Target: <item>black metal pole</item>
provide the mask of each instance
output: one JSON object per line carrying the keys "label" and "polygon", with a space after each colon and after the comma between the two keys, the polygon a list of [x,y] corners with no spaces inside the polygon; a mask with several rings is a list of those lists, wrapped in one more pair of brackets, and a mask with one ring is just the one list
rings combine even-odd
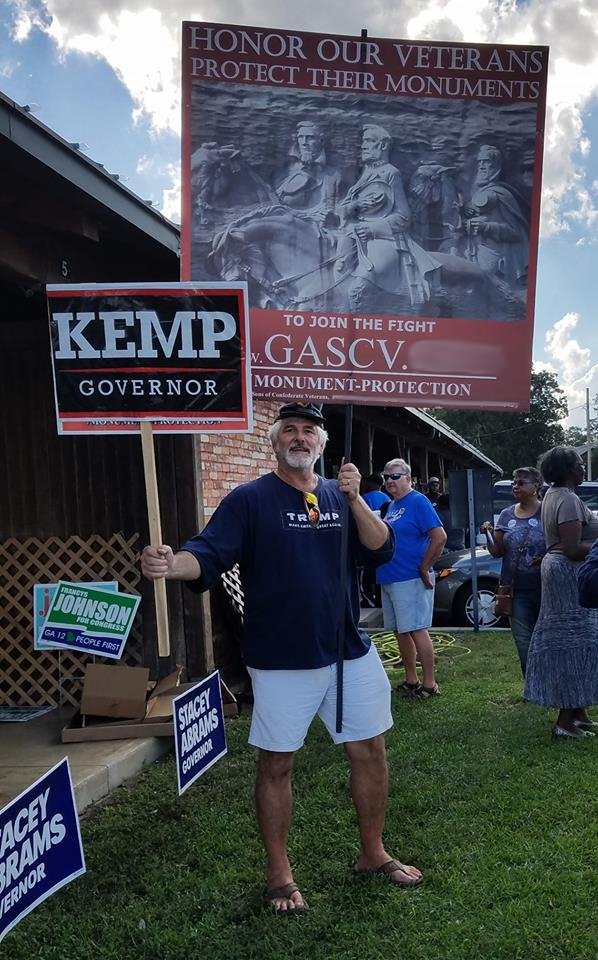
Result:
{"label": "black metal pole", "polygon": [[[338,630],[336,708],[336,733],[342,732],[344,652],[346,628],[347,583],[348,575],[348,547],[349,525],[349,512],[348,501],[345,500],[341,514],[340,579],[340,588]],[[347,463],[351,461],[353,405],[349,403],[345,408],[344,452],[343,462]]]}
{"label": "black metal pole", "polygon": [[473,627],[474,632],[479,632],[479,601],[477,567],[477,551],[475,514],[476,516],[475,501],[474,470],[467,469],[468,511],[470,546],[471,568],[472,577]]}
{"label": "black metal pole", "polygon": [[[336,704],[336,733],[342,733],[344,652],[346,629],[346,618],[348,563],[349,510],[347,501],[344,502],[341,517],[340,576],[340,588],[338,630]],[[352,425],[353,415],[353,404],[347,404],[345,410],[344,453],[342,462],[351,462]],[[360,33],[361,39],[367,38],[367,29],[363,28]]]}

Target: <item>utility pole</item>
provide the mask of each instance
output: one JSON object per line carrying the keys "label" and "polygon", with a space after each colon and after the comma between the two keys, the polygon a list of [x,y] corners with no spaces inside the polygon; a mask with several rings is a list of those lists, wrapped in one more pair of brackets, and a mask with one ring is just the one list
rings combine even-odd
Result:
{"label": "utility pole", "polygon": [[592,450],[592,446],[590,420],[590,393],[589,388],[586,388],[586,432],[587,454],[587,459],[586,480],[592,480],[592,467],[591,462]]}

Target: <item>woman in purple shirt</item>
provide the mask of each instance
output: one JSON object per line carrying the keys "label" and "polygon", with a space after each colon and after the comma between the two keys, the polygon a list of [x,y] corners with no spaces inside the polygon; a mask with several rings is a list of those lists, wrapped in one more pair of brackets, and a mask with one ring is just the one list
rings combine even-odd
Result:
{"label": "woman in purple shirt", "polygon": [[494,528],[487,522],[480,527],[486,536],[487,548],[493,557],[502,557],[500,584],[512,585],[513,601],[510,625],[524,677],[525,676],[528,650],[533,630],[539,614],[541,598],[541,581],[540,564],[545,551],[544,533],[541,520],[541,503],[538,495],[543,483],[541,473],[533,467],[523,467],[513,471],[513,496],[516,502],[502,511]]}

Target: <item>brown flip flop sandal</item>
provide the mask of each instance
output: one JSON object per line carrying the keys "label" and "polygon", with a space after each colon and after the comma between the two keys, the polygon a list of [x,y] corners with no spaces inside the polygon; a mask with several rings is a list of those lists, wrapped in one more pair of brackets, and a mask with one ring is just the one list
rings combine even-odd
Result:
{"label": "brown flip flop sandal", "polygon": [[278,887],[267,889],[264,894],[264,901],[265,905],[271,908],[276,915],[301,915],[305,913],[308,908],[306,901],[301,905],[295,906],[290,909],[284,910],[278,908],[274,905],[273,901],[277,899],[290,899],[293,893],[299,891],[298,884],[291,882]]}
{"label": "brown flip flop sandal", "polygon": [[373,869],[354,868],[354,873],[359,876],[374,876],[379,875],[387,878],[390,883],[394,886],[405,888],[417,886],[423,882],[423,877],[417,878],[412,878],[408,881],[400,881],[392,880],[392,874],[399,870],[407,876],[404,865],[393,859],[392,859]]}

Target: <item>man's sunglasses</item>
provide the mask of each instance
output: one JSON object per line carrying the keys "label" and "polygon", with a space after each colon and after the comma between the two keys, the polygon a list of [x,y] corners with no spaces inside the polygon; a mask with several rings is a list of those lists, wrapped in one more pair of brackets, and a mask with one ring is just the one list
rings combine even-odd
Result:
{"label": "man's sunglasses", "polygon": [[394,473],[383,473],[383,478],[385,482],[389,480],[397,480],[407,475],[408,474],[398,472]]}
{"label": "man's sunglasses", "polygon": [[320,509],[316,495],[310,492],[304,492],[304,498],[307,511],[307,515],[310,525],[317,526],[320,520]]}

